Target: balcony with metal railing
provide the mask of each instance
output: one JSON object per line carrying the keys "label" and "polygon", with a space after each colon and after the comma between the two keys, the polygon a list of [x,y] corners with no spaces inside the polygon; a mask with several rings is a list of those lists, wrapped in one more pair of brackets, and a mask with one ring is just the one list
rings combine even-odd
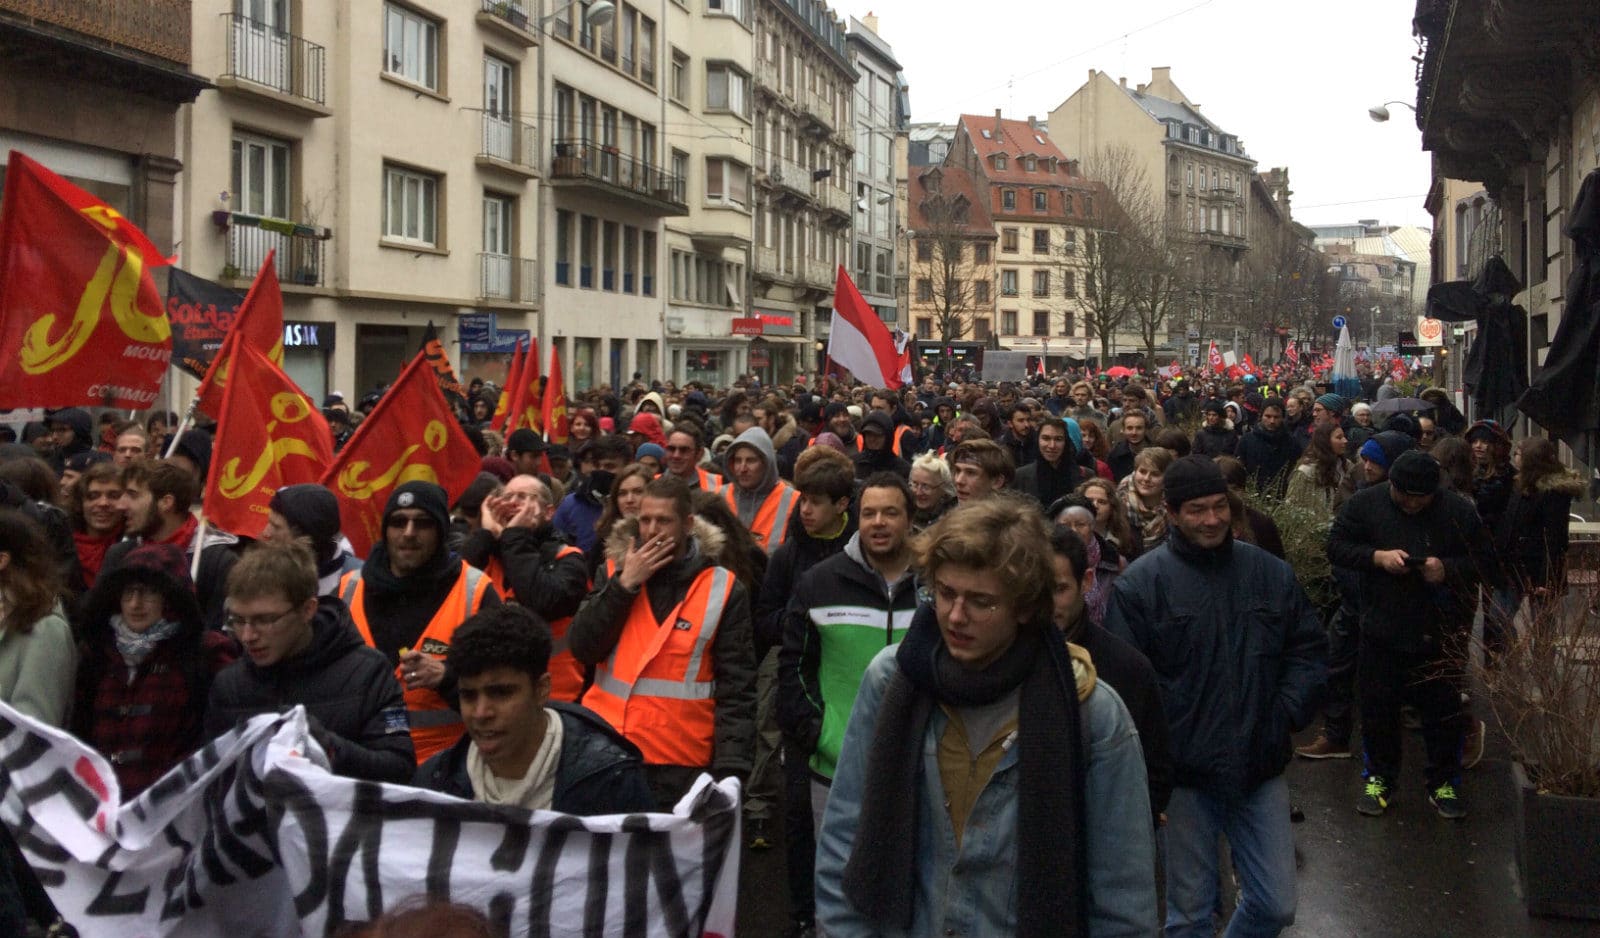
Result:
{"label": "balcony with metal railing", "polygon": [[530,3],[526,4],[515,0],[481,0],[481,6],[475,17],[478,24],[524,47],[531,47],[537,44],[536,24],[530,20]]}
{"label": "balcony with metal railing", "polygon": [[220,89],[269,102],[298,115],[316,118],[329,116],[333,112],[325,105],[326,55],[324,47],[265,23],[238,14],[226,13],[220,16],[225,36],[226,59],[225,70],[216,81]]}
{"label": "balcony with metal railing", "polygon": [[323,242],[329,236],[327,230],[281,220],[234,214],[229,219],[225,265],[219,279],[244,283],[252,281],[269,254],[275,251],[274,265],[279,283],[307,287],[320,287],[324,285]]}
{"label": "balcony with metal railing", "polygon": [[595,195],[623,202],[658,217],[688,215],[683,179],[620,151],[617,147],[580,139],[559,139],[553,143],[550,179],[552,186],[583,189]]}
{"label": "balcony with metal railing", "polygon": [[525,177],[535,177],[539,171],[537,130],[534,125],[485,110],[479,112],[481,130],[479,151],[475,162],[481,167],[500,170]]}
{"label": "balcony with metal railing", "polygon": [[540,294],[539,273],[536,260],[495,253],[479,253],[480,280],[478,294],[480,300],[513,304],[532,304],[537,302]]}

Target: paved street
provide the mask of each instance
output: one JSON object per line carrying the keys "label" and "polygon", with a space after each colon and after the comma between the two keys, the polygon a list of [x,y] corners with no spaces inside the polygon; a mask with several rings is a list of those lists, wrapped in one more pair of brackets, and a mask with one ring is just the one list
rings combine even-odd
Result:
{"label": "paved street", "polygon": [[[1297,759],[1288,772],[1293,797],[1307,817],[1295,830],[1301,872],[1298,921],[1285,935],[1321,938],[1387,938],[1571,938],[1600,935],[1600,923],[1527,917],[1521,902],[1515,870],[1511,774],[1504,743],[1492,734],[1486,759],[1468,774],[1464,786],[1472,814],[1465,822],[1445,822],[1427,805],[1421,787],[1420,738],[1410,733],[1402,783],[1388,815],[1376,820],[1355,813],[1359,769],[1353,760],[1312,763]],[[739,918],[740,936],[781,936],[788,922],[782,848],[747,855]]]}

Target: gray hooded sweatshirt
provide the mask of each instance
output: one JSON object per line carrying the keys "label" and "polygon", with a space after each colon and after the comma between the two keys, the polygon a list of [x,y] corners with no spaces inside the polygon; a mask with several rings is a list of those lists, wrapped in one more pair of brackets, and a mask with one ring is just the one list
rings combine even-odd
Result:
{"label": "gray hooded sweatshirt", "polygon": [[[752,427],[738,436],[728,449],[724,461],[735,498],[735,504],[740,521],[747,526],[753,524],[761,505],[780,481],[775,448],[768,434],[761,427]],[[734,482],[731,467],[733,454],[743,446],[756,450],[764,462],[766,470],[761,482],[754,491],[747,491]]]}

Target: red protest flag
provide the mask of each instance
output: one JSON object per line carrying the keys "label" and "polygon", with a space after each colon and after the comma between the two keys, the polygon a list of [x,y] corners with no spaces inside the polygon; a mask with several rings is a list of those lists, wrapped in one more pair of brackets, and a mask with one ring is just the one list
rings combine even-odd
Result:
{"label": "red protest flag", "polygon": [[427,325],[421,349],[428,359],[437,376],[447,400],[452,406],[461,406],[470,409],[470,404],[466,399],[466,391],[458,380],[445,352],[434,323],[430,320]]}
{"label": "red protest flag", "polygon": [[518,383],[523,363],[523,341],[519,338],[509,366],[507,381],[501,391],[491,423],[491,430],[504,431],[511,409],[511,401]]}
{"label": "red protest flag", "polygon": [[142,231],[105,203],[13,149],[9,155],[3,196],[0,200],[0,408],[55,406],[106,406],[140,410],[153,404],[171,356],[171,329],[149,268],[170,263]]}
{"label": "red protest flag", "polygon": [[541,401],[539,384],[540,366],[536,340],[530,339],[530,343],[514,385],[505,432],[509,434],[524,425],[538,432],[541,424],[539,410]]}
{"label": "red protest flag", "polygon": [[237,343],[233,351],[232,377],[223,392],[217,430],[204,495],[204,509],[210,525],[239,536],[258,537],[267,522],[268,504],[277,489],[287,485],[317,482],[333,458],[330,429],[316,406],[274,362],[248,343]]}
{"label": "red protest flag", "polygon": [[283,300],[275,269],[275,250],[269,252],[244,300],[240,303],[221,348],[211,362],[196,393],[201,411],[220,419],[223,394],[230,371],[229,361],[233,355],[235,342],[242,342],[259,351],[275,365],[282,366]]}
{"label": "red protest flag", "polygon": [[418,480],[433,482],[443,487],[452,504],[479,474],[480,461],[471,442],[452,414],[426,355],[419,352],[359,427],[320,480],[339,499],[342,529],[358,557],[367,557],[373,544],[382,540],[382,512],[390,492],[401,483]]}
{"label": "red protest flag", "polygon": [[553,444],[565,445],[569,438],[569,423],[567,401],[564,389],[563,375],[556,347],[553,343],[551,350],[551,362],[550,371],[544,391],[540,414],[547,441]]}

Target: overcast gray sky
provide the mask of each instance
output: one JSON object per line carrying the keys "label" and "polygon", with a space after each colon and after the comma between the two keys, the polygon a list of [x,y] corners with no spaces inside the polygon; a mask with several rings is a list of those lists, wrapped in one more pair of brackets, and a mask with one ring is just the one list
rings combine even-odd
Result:
{"label": "overcast gray sky", "polygon": [[1090,67],[1127,79],[1130,86],[1149,80],[1151,66],[1171,66],[1174,82],[1220,127],[1241,137],[1259,169],[1289,166],[1295,219],[1304,224],[1330,224],[1371,217],[1390,223],[1432,226],[1422,204],[1429,182],[1429,166],[1411,110],[1391,105],[1392,119],[1382,125],[1369,120],[1367,109],[1387,100],[1416,101],[1410,0],[1349,0],[1336,6],[1283,0],[1115,0],[1103,3],[975,3],[947,0],[834,0],[836,10],[845,16],[877,13],[882,37],[892,46],[910,84],[912,120],[951,122],[960,113],[991,113],[998,106],[1012,117],[1045,116],[1084,83]]}

